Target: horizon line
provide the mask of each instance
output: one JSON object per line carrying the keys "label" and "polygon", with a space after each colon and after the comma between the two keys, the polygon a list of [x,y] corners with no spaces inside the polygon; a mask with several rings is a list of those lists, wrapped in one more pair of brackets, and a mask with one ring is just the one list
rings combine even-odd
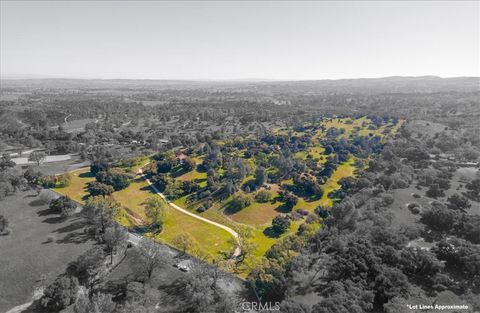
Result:
{"label": "horizon line", "polygon": [[330,78],[303,78],[299,79],[293,78],[257,78],[253,77],[245,78],[109,78],[72,76],[33,74],[0,74],[0,79],[5,80],[45,80],[49,79],[60,80],[102,80],[106,81],[111,80],[155,81],[168,81],[191,82],[289,82],[312,81],[327,81],[365,79],[377,79],[400,78],[437,78],[441,79],[460,78],[480,78],[480,76],[463,75],[457,76],[447,76],[431,75],[427,74],[423,75],[400,75],[378,76],[372,76],[368,77],[364,76],[358,77]]}

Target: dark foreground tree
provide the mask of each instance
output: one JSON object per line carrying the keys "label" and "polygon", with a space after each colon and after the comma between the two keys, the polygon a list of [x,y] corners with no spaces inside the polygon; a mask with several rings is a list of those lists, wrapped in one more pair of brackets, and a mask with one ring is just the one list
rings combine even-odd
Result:
{"label": "dark foreground tree", "polygon": [[44,294],[40,302],[43,307],[48,310],[53,312],[61,310],[72,304],[75,300],[78,289],[78,282],[77,278],[65,275],[62,275],[55,280],[52,284],[45,289]]}

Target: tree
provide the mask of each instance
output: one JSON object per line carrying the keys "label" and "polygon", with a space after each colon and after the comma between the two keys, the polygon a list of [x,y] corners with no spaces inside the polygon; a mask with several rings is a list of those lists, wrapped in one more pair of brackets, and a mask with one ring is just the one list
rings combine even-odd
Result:
{"label": "tree", "polygon": [[167,210],[165,200],[154,197],[152,197],[145,200],[145,213],[151,222],[151,224],[159,227],[160,231],[162,230],[162,226],[165,220],[167,214]]}
{"label": "tree", "polygon": [[93,162],[92,163],[90,167],[90,172],[94,175],[95,175],[99,172],[104,171],[108,171],[110,168],[109,162],[105,160],[101,159],[103,160],[97,160]]}
{"label": "tree", "polygon": [[429,197],[434,198],[441,197],[445,196],[445,194],[442,189],[441,190],[438,184],[432,184],[426,192],[426,195]]}
{"label": "tree", "polygon": [[105,233],[105,229],[113,223],[113,218],[115,213],[119,207],[119,204],[112,199],[101,196],[97,196],[88,198],[84,206],[82,213],[94,228],[97,236]]}
{"label": "tree", "polygon": [[264,190],[260,190],[255,196],[255,200],[260,203],[265,203],[270,201],[271,199],[271,195],[268,191]]}
{"label": "tree", "polygon": [[229,209],[232,211],[238,211],[246,207],[251,204],[251,198],[243,195],[236,195],[229,203]]}
{"label": "tree", "polygon": [[180,181],[172,179],[168,180],[167,179],[167,183],[165,187],[164,193],[170,197],[174,199],[175,199],[181,196],[183,192],[182,188],[182,184]]}
{"label": "tree", "polygon": [[468,191],[468,194],[471,195],[474,199],[478,199],[480,194],[480,178],[477,178],[466,184],[466,186],[465,186]]}
{"label": "tree", "polygon": [[172,239],[172,244],[184,254],[190,249],[191,249],[194,244],[194,240],[189,233],[181,233],[177,235]]}
{"label": "tree", "polygon": [[95,245],[81,255],[74,261],[68,264],[66,272],[68,275],[73,276],[77,278],[81,285],[86,285],[84,286],[90,287],[95,284],[95,278],[98,274],[103,268],[105,259],[105,252],[104,248],[100,245]]}
{"label": "tree", "polygon": [[249,228],[241,228],[237,231],[239,236],[237,239],[233,238],[232,237],[231,242],[232,246],[238,246],[238,249],[240,249],[240,253],[238,257],[238,261],[237,264],[240,264],[242,262],[255,251],[258,247],[258,246],[252,239],[252,230]]}
{"label": "tree", "polygon": [[97,182],[90,182],[88,185],[88,190],[90,195],[93,196],[108,196],[110,195],[115,191],[113,187],[109,185]]}
{"label": "tree", "polygon": [[27,161],[34,162],[37,164],[38,167],[46,158],[46,153],[42,151],[34,151],[31,153],[30,154]]}
{"label": "tree", "polygon": [[110,264],[113,264],[113,256],[117,251],[119,246],[122,246],[125,242],[128,236],[127,231],[121,226],[116,223],[113,223],[113,226],[108,227],[103,235],[103,240],[105,244],[106,252],[110,254]]}
{"label": "tree", "polygon": [[330,214],[330,211],[325,207],[321,206],[317,206],[314,211],[315,211],[316,214],[323,219],[327,218]]}
{"label": "tree", "polygon": [[45,289],[44,294],[40,301],[41,305],[45,308],[52,311],[58,311],[64,309],[75,301],[76,296],[79,284],[77,278],[64,275],[58,277],[54,282]]}
{"label": "tree", "polygon": [[117,191],[128,187],[130,183],[131,175],[126,173],[125,171],[119,168],[114,168],[107,171],[101,171],[96,174],[96,178],[98,182],[106,184],[111,186]]}
{"label": "tree", "polygon": [[100,293],[102,292],[98,292],[89,298],[87,293],[81,293],[75,302],[73,309],[74,313],[109,313],[113,312],[115,308],[115,304],[112,300],[112,296],[108,294]]}
{"label": "tree", "polygon": [[149,280],[153,272],[157,267],[164,263],[165,263],[165,259],[160,250],[159,245],[152,240],[143,238],[140,242],[138,250],[142,257],[142,268],[146,273]]}
{"label": "tree", "polygon": [[430,227],[431,229],[443,232],[449,232],[453,228],[456,218],[457,212],[453,211],[442,206],[436,206],[432,208],[423,212],[420,221]]}
{"label": "tree", "polygon": [[266,182],[267,178],[267,176],[265,168],[261,166],[260,166],[255,169],[254,177],[255,179],[255,184],[257,187],[261,186]]}
{"label": "tree", "polygon": [[55,214],[59,214],[63,217],[67,217],[73,214],[77,208],[77,204],[67,196],[62,196],[58,198],[51,201],[49,207]]}
{"label": "tree", "polygon": [[10,155],[5,153],[0,157],[0,170],[3,171],[7,169],[7,168],[11,168],[15,167],[16,163],[13,161],[11,159]]}
{"label": "tree", "polygon": [[471,207],[469,200],[465,197],[458,194],[453,194],[452,196],[447,199],[448,203],[447,205],[450,209],[454,210],[458,210],[464,212],[469,208]]}
{"label": "tree", "polygon": [[27,169],[24,173],[24,177],[30,185],[34,185],[37,184],[38,179],[42,176],[42,173],[33,169],[34,168],[30,166],[29,165]]}
{"label": "tree", "polygon": [[291,221],[290,223],[290,218],[286,217],[288,216],[281,215],[277,215],[272,221],[272,230],[276,235],[280,235],[286,232],[290,227]]}
{"label": "tree", "polygon": [[345,200],[340,203],[334,205],[330,211],[331,217],[335,224],[339,229],[346,229],[355,230],[357,222],[359,217],[359,213],[355,206],[353,202],[349,200]]}
{"label": "tree", "polygon": [[39,196],[40,199],[43,204],[50,204],[54,199],[58,198],[57,194],[50,190],[44,189],[40,191]]}
{"label": "tree", "polygon": [[193,312],[203,313],[204,312],[212,312],[211,308],[215,301],[214,282],[213,278],[208,275],[205,275],[205,271],[194,268],[192,272],[191,278],[188,282],[185,289],[187,299],[190,301]]}
{"label": "tree", "polygon": [[280,196],[283,202],[284,200],[285,204],[285,205],[288,210],[292,210],[294,206],[298,203],[298,197],[296,196],[292,193],[288,191],[284,190],[285,191],[280,192]]}
{"label": "tree", "polygon": [[190,158],[188,157],[187,157],[183,160],[182,167],[183,169],[188,172],[194,169],[196,165],[196,162]]}

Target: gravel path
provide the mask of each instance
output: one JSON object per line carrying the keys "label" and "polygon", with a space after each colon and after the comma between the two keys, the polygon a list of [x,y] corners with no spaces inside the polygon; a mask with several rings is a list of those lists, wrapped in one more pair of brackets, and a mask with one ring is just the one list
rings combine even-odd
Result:
{"label": "gravel path", "polygon": [[[219,223],[215,222],[203,217],[197,215],[183,208],[168,200],[166,196],[159,191],[150,181],[143,173],[142,169],[139,169],[139,174],[146,180],[149,185],[154,191],[156,193],[165,200],[167,204],[178,211],[202,221],[213,225],[218,227],[230,233],[238,242],[239,240],[239,236],[237,232],[229,227]],[[240,246],[237,246],[234,252],[233,256],[234,258],[239,256],[241,252]]]}

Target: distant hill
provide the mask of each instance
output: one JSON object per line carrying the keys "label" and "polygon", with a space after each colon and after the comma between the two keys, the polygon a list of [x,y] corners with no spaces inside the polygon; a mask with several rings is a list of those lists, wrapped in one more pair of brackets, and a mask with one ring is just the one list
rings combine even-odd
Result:
{"label": "distant hill", "polygon": [[224,90],[236,89],[263,94],[275,94],[294,93],[309,94],[340,93],[421,93],[444,92],[473,92],[480,91],[480,77],[465,77],[443,78],[435,76],[402,77],[396,76],[381,78],[370,78],[326,80],[284,81],[254,80],[232,80],[218,81],[202,80],[198,81],[188,80],[116,79],[78,79],[56,78],[32,78],[26,79],[18,78],[10,79],[6,76],[1,78],[1,89],[15,88],[84,89],[128,89],[133,88],[160,89],[201,89]]}

